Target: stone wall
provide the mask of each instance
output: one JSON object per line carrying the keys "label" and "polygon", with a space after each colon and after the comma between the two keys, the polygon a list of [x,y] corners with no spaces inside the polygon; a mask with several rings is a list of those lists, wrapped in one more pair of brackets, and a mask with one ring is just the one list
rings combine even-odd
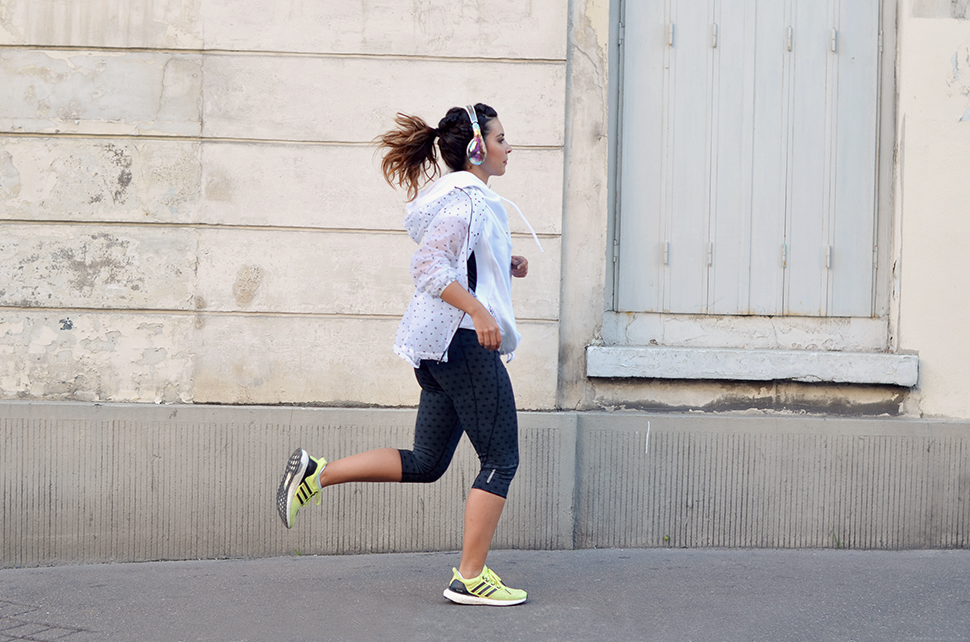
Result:
{"label": "stone wall", "polygon": [[427,2],[418,11],[410,4],[362,0],[342,3],[170,1],[64,3],[13,0],[0,9],[0,347],[0,398],[99,401],[414,405],[418,394],[407,365],[390,352],[394,330],[413,289],[407,267],[413,244],[402,230],[404,196],[383,183],[371,139],[390,127],[398,110],[436,122],[448,107],[481,100],[497,108],[514,149],[508,175],[493,187],[520,205],[542,238],[546,253],[540,254],[515,216],[512,223],[516,251],[531,257],[531,277],[516,283],[514,299],[524,339],[519,359],[510,367],[521,408],[548,408],[555,404],[565,98],[566,5],[561,2]]}

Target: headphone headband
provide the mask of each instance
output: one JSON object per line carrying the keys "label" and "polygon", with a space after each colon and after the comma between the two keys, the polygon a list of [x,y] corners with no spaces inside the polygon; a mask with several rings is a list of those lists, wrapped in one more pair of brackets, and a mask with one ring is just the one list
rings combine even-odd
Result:
{"label": "headphone headband", "polygon": [[474,165],[481,165],[484,161],[487,155],[484,137],[482,135],[475,108],[471,105],[466,105],[465,109],[469,117],[472,126],[473,136],[467,147],[466,151],[468,160]]}

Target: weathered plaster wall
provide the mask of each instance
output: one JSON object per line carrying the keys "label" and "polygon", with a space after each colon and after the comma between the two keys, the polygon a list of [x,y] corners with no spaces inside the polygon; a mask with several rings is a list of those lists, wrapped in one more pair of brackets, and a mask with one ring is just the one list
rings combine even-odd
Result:
{"label": "weathered plaster wall", "polygon": [[591,388],[585,372],[585,347],[600,334],[603,318],[603,303],[606,284],[606,252],[609,223],[609,64],[611,41],[610,37],[611,3],[607,0],[574,0],[570,5],[567,91],[568,95],[565,188],[566,199],[563,212],[562,312],[560,322],[559,353],[559,407],[571,409],[595,406],[591,401]]}
{"label": "weathered plaster wall", "polygon": [[898,163],[899,183],[897,190],[897,276],[900,349],[920,352],[920,382],[914,398],[918,412],[929,416],[970,417],[970,339],[962,329],[970,312],[970,287],[965,277],[967,249],[970,244],[970,175],[970,21],[966,1],[943,2],[900,2]]}
{"label": "weathered plaster wall", "polygon": [[435,123],[449,106],[480,100],[496,106],[514,148],[508,176],[495,180],[495,188],[521,206],[541,237],[546,252],[540,255],[516,217],[511,223],[516,251],[530,257],[530,278],[515,283],[514,298],[525,341],[510,369],[521,408],[551,408],[556,394],[566,80],[566,2],[385,3],[375,0],[329,3],[181,0],[73,3],[9,0],[0,11],[0,214],[0,398],[169,402],[411,405],[418,397],[408,366],[390,352],[394,330],[413,288],[406,268],[413,245],[401,228],[403,197],[384,184],[370,140],[390,126],[396,111],[415,113]]}

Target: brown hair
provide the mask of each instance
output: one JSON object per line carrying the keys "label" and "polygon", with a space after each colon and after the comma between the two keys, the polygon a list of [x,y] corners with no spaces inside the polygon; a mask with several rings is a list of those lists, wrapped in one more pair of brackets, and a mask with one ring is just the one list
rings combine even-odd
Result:
{"label": "brown hair", "polygon": [[[439,122],[437,128],[432,128],[419,117],[398,113],[395,119],[397,127],[375,138],[384,152],[381,167],[385,179],[392,187],[396,185],[407,190],[407,201],[414,200],[422,183],[434,179],[440,171],[437,159],[438,150],[449,170],[458,171],[464,169],[467,160],[466,149],[473,136],[471,122],[464,108],[453,106]],[[482,135],[488,137],[489,121],[497,116],[497,112],[488,105],[477,103],[475,109],[482,131]]]}

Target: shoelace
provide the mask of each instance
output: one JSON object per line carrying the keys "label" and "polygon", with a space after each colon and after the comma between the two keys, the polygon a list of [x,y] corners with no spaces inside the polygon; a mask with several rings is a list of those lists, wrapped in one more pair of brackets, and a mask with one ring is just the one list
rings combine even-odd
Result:
{"label": "shoelace", "polygon": [[506,588],[500,577],[496,574],[490,569],[486,565],[483,572],[483,577],[487,582],[491,584],[497,589],[504,589]]}

